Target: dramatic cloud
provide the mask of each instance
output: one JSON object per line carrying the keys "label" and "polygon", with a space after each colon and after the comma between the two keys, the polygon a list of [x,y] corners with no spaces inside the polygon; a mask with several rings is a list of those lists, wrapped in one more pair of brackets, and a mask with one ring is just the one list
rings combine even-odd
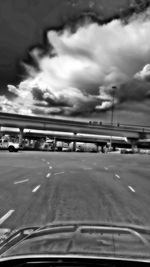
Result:
{"label": "dramatic cloud", "polygon": [[146,81],[150,82],[150,64],[146,64],[148,65],[144,66],[144,68],[140,71],[137,73],[136,73],[134,77],[137,79]]}
{"label": "dramatic cloud", "polygon": [[117,86],[114,102],[119,105],[127,101],[145,101],[149,96],[149,89],[147,84],[150,80],[150,45],[150,11],[148,8],[145,13],[132,16],[129,21],[125,23],[118,19],[116,19],[104,25],[100,25],[92,20],[88,19],[83,23],[77,27],[76,31],[72,32],[70,28],[66,27],[63,31],[48,30],[47,35],[47,45],[43,48],[36,47],[30,51],[30,58],[32,58],[32,62],[23,63],[26,73],[26,78],[16,87],[12,85],[8,85],[8,89],[14,94],[14,98],[11,102],[6,99],[2,98],[1,103],[3,107],[3,111],[8,111],[29,114],[60,114],[68,116],[83,115],[87,115],[93,112],[103,112],[111,107],[111,102],[113,93],[112,86]]}
{"label": "dramatic cloud", "polygon": [[133,79],[128,82],[120,86],[120,88],[117,92],[118,102],[121,103],[131,101],[135,102],[140,102],[144,101],[149,98],[150,94],[150,83],[146,81],[136,80],[138,79]]}

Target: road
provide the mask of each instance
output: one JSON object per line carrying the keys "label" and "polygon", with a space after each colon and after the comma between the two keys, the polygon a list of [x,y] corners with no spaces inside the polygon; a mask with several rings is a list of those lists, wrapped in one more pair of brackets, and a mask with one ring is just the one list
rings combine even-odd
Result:
{"label": "road", "polygon": [[0,227],[14,229],[31,225],[41,226],[55,221],[82,220],[91,220],[101,222],[110,222],[129,223],[150,226],[150,175],[149,155],[133,155],[78,153],[52,152],[33,152],[21,151],[17,153],[10,153],[6,151],[0,151]]}

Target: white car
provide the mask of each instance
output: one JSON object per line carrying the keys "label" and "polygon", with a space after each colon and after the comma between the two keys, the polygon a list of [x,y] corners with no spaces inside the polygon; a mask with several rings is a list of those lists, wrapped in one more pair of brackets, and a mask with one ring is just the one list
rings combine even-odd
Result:
{"label": "white car", "polygon": [[71,151],[70,147],[63,147],[62,150],[64,152],[70,152]]}
{"label": "white car", "polygon": [[0,148],[3,149],[8,149],[10,153],[11,152],[18,152],[18,151],[20,147],[19,143],[17,142],[13,142],[8,140],[0,139]]}

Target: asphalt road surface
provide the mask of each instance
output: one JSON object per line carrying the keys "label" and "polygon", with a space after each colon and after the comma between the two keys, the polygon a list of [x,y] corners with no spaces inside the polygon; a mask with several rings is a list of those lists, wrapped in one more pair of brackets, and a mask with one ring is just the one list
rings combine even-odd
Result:
{"label": "asphalt road surface", "polygon": [[10,153],[6,151],[0,151],[0,228],[9,228],[14,229],[26,226],[41,226],[56,221],[60,221],[79,220],[84,221],[89,220],[101,222],[133,223],[134,224],[150,226],[150,155],[131,155],[109,154],[76,153],[54,152],[33,152],[21,151],[17,153]]}

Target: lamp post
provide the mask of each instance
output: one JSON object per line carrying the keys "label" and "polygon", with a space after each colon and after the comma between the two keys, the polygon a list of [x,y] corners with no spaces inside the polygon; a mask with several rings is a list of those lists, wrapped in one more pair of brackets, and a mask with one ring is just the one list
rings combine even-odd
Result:
{"label": "lamp post", "polygon": [[113,89],[112,94],[112,104],[111,117],[111,126],[113,126],[113,122],[114,112],[114,100],[115,94],[116,86],[113,86],[112,89]]}
{"label": "lamp post", "polygon": [[[115,92],[117,88],[116,86],[112,86],[112,103],[111,116],[111,126],[113,126],[114,114],[114,104]],[[111,134],[110,143],[110,150],[112,146],[112,136]]]}

